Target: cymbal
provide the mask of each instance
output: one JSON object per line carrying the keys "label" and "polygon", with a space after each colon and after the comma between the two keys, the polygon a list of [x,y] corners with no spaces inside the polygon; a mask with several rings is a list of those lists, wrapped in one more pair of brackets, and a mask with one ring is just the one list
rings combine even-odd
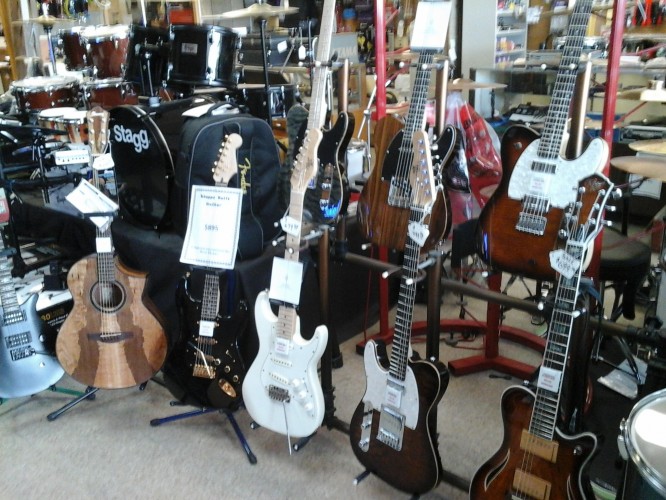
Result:
{"label": "cymbal", "polygon": [[486,83],[478,82],[468,79],[461,78],[457,78],[448,82],[447,90],[452,91],[463,91],[468,90],[491,89],[503,89],[508,85],[498,83],[490,82]]}
{"label": "cymbal", "polygon": [[55,25],[56,23],[61,22],[76,22],[76,20],[67,18],[60,18],[49,15],[40,15],[39,17],[33,18],[29,18],[18,22],[23,23],[37,23],[43,26],[47,26],[51,27]]}
{"label": "cymbal", "polygon": [[257,18],[262,19],[266,19],[286,14],[290,14],[297,13],[299,9],[295,7],[277,7],[264,3],[255,3],[246,8],[222,13],[219,17],[223,19]]}
{"label": "cymbal", "polygon": [[666,182],[666,158],[643,156],[622,156],[613,158],[610,162],[612,166],[622,171]]}
{"label": "cymbal", "polygon": [[662,139],[653,139],[651,140],[647,140],[635,141],[629,144],[630,149],[638,152],[647,153],[658,155],[666,155],[666,140]]}

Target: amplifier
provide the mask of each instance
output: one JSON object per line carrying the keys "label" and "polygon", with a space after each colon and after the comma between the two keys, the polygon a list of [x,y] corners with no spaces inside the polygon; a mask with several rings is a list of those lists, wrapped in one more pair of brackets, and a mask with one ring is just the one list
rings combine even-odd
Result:
{"label": "amplifier", "polygon": [[629,125],[620,129],[620,133],[619,142],[628,143],[635,141],[643,140],[662,139],[666,138],[666,127],[639,125]]}

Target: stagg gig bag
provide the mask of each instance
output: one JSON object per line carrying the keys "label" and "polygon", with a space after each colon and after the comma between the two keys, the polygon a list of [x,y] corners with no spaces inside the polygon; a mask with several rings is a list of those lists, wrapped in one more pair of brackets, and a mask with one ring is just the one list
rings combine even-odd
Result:
{"label": "stagg gig bag", "polygon": [[240,187],[243,191],[239,239],[237,258],[243,260],[256,257],[262,253],[264,247],[280,234],[280,227],[276,224],[282,216],[278,203],[277,182],[281,166],[277,146],[271,128],[266,121],[250,115],[225,112],[217,114],[215,107],[203,116],[189,119],[184,125],[180,140],[180,146],[175,167],[174,199],[172,216],[174,229],[184,237],[187,229],[189,203],[193,185],[214,185],[213,170],[225,137],[233,133],[239,134],[244,142],[237,151],[238,173],[229,181],[229,187]]}

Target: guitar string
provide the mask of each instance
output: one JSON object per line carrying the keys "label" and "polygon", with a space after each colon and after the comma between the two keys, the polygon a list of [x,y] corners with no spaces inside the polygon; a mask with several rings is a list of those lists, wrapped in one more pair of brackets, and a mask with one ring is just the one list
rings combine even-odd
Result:
{"label": "guitar string", "polygon": [[[576,78],[574,67],[578,66],[582,49],[582,44],[591,10],[592,0],[581,0],[576,6],[572,15],[559,70],[556,79],[553,95],[554,103],[549,109],[544,130],[544,138],[539,145],[538,157],[546,157],[550,159],[558,159],[563,141],[564,131],[568,115],[570,101]],[[556,307],[553,312],[547,339],[547,347],[542,366],[550,368],[554,366],[563,375],[567,356],[575,306],[582,267],[582,260],[577,272],[578,278],[569,279],[560,275],[555,300]],[[529,427],[529,436],[536,435],[549,440],[553,439],[557,425],[562,379],[554,403],[545,390],[537,386]],[[536,456],[529,447],[522,457],[522,470],[531,472]],[[566,344],[563,356],[552,349],[554,337],[566,336]],[[579,232],[579,207],[576,214],[571,220],[570,236]],[[522,475],[517,483],[518,495],[522,495],[522,491],[530,491],[525,487],[528,480],[527,475]],[[568,322],[568,336],[555,332],[555,325],[563,325],[566,318]],[[549,419],[542,417],[542,408],[547,408],[551,405]],[[565,312],[557,308],[558,304],[566,304],[569,309]],[[570,240],[564,248],[568,254],[571,250]],[[551,107],[556,119],[551,119]],[[567,284],[575,282],[575,289]],[[556,361],[556,356],[561,357],[562,361]]]}

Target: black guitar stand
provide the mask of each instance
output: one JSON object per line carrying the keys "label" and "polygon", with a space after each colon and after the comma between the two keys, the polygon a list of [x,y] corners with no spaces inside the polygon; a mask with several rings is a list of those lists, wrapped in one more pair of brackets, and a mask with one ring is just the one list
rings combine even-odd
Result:
{"label": "black guitar stand", "polygon": [[[199,409],[161,418],[152,419],[149,424],[153,427],[180,420],[199,416],[214,412],[218,412],[225,415],[231,424],[235,432],[237,437],[245,452],[250,463],[255,466],[257,459],[250,447],[246,438],[231,411],[226,409],[220,409],[207,407],[203,407]],[[177,401],[171,401],[170,406],[180,406],[184,404]]]}

